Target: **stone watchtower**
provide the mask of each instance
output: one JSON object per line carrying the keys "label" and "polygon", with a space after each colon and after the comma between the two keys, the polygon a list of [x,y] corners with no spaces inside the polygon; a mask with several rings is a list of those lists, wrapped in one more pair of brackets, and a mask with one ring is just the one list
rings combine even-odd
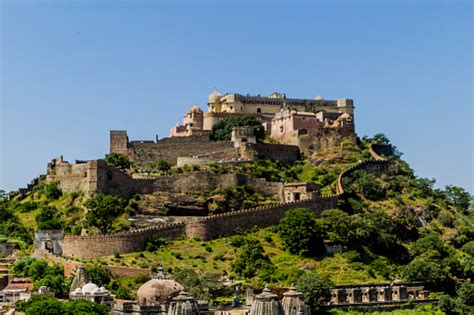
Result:
{"label": "stone watchtower", "polygon": [[254,144],[257,143],[255,134],[254,129],[253,127],[234,127],[232,131],[231,137],[231,141],[233,141],[234,145],[235,148],[239,148],[242,143],[250,143]]}
{"label": "stone watchtower", "polygon": [[128,157],[129,155],[129,151],[128,149],[129,145],[129,141],[127,133],[127,131],[123,130],[111,130],[110,133],[110,153],[116,153],[121,154]]}

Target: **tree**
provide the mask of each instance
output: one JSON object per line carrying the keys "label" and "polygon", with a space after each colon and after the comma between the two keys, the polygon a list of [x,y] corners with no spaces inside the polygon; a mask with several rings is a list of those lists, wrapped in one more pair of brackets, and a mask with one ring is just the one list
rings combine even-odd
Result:
{"label": "tree", "polygon": [[36,301],[32,303],[25,308],[25,314],[28,315],[44,315],[59,314],[63,314],[64,312],[64,304],[61,302],[55,299],[46,299],[42,300]]}
{"label": "tree", "polygon": [[162,174],[168,174],[171,168],[171,164],[167,161],[163,159],[162,159],[158,162],[157,167],[157,168]]}
{"label": "tree", "polygon": [[64,276],[62,275],[54,275],[46,274],[46,275],[36,281],[35,282],[35,287],[38,288],[42,286],[47,286],[51,291],[54,295],[56,297],[63,298],[68,297],[69,289],[69,281],[65,281]]}
{"label": "tree", "polygon": [[330,288],[333,284],[328,277],[321,275],[315,272],[310,272],[301,276],[298,281],[296,286],[304,295],[304,299],[306,303],[310,308],[313,314],[317,313],[321,305],[330,300],[331,294]]}
{"label": "tree", "polygon": [[450,204],[459,209],[462,213],[467,213],[472,202],[472,196],[465,190],[463,188],[451,185],[449,185],[445,187],[445,192],[450,203]]}
{"label": "tree", "polygon": [[450,290],[451,280],[451,275],[447,267],[443,265],[440,261],[426,257],[422,256],[418,256],[412,260],[409,264],[403,267],[402,271],[402,275],[409,281],[425,281],[429,283],[434,287],[441,290],[446,291]]}
{"label": "tree", "polygon": [[106,304],[100,304],[88,301],[82,300],[70,300],[65,303],[63,307],[65,315],[75,315],[79,314],[84,315],[105,315],[109,314],[109,310]]}
{"label": "tree", "polygon": [[90,282],[94,283],[99,286],[104,286],[110,283],[111,281],[111,275],[109,271],[99,266],[87,266],[85,269],[87,275],[88,275]]}
{"label": "tree", "polygon": [[253,127],[254,133],[256,137],[257,141],[259,141],[263,139],[265,135],[264,128],[262,124],[258,119],[253,116],[247,115],[243,115],[245,116],[229,117],[224,119],[220,121],[213,125],[210,135],[210,139],[214,141],[219,141],[230,140],[231,138],[232,129],[235,127]]}
{"label": "tree", "polygon": [[260,241],[253,237],[244,237],[243,240],[243,244],[240,249],[242,249],[237,259],[232,262],[232,270],[242,277],[247,278],[251,278],[255,276],[258,271],[264,271],[273,267],[268,257],[264,255],[264,249]]}
{"label": "tree", "polygon": [[305,256],[311,256],[325,254],[325,249],[321,229],[314,214],[309,210],[305,208],[294,208],[286,211],[278,226],[278,233],[283,242],[292,254],[297,254]]}
{"label": "tree", "polygon": [[121,154],[116,153],[112,153],[107,155],[106,154],[105,161],[107,164],[112,165],[120,169],[129,169],[131,165],[131,163],[129,159],[125,156]]}
{"label": "tree", "polygon": [[121,214],[122,214],[126,205],[126,201],[121,198],[109,195],[99,194],[93,198],[89,199],[84,205],[90,209],[86,215],[86,222],[91,226],[97,227],[101,234],[106,234],[111,232],[112,226],[116,218]]}
{"label": "tree", "polygon": [[60,188],[59,187],[59,183],[55,182],[47,184],[46,184],[44,188],[44,194],[47,198],[51,200],[55,200],[59,199],[62,195],[62,192]]}
{"label": "tree", "polygon": [[45,206],[43,206],[38,214],[35,219],[36,219],[38,229],[62,229],[63,227],[63,222],[60,220],[57,209],[53,207]]}
{"label": "tree", "polygon": [[343,245],[349,245],[353,243],[354,237],[352,231],[352,219],[350,215],[343,211],[338,209],[333,209],[329,210],[325,210],[321,215],[321,219],[319,221],[325,234],[327,235],[328,239],[335,243]]}

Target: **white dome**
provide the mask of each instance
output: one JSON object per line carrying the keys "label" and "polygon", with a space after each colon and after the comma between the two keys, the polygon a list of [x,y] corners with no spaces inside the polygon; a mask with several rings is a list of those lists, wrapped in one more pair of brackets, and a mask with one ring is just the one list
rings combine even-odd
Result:
{"label": "white dome", "polygon": [[90,282],[83,286],[82,291],[82,292],[86,294],[87,293],[94,293],[94,291],[99,289],[99,287],[95,284]]}
{"label": "white dome", "polygon": [[82,294],[82,292],[81,288],[76,288],[74,292],[76,294]]}
{"label": "white dome", "polygon": [[316,95],[315,100],[324,100],[324,99],[319,93],[318,91],[317,97]]}
{"label": "white dome", "polygon": [[209,95],[208,100],[209,103],[213,103],[217,101],[221,96],[221,94],[216,90],[215,90]]}

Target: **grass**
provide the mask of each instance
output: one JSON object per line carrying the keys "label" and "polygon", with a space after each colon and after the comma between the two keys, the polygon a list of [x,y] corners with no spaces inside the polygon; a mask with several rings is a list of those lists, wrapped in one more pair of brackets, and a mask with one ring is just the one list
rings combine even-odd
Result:
{"label": "grass", "polygon": [[[153,252],[147,251],[123,255],[119,258],[109,257],[100,259],[100,263],[107,265],[146,268],[155,268],[160,265],[169,272],[178,268],[191,268],[200,275],[208,273],[227,274],[232,274],[231,263],[239,255],[239,249],[230,245],[231,237],[204,242],[197,240],[181,240],[171,241],[165,246]],[[340,253],[319,258],[306,258],[291,254],[286,250],[278,236],[273,230],[269,228],[250,233],[261,240],[266,254],[276,268],[275,274],[290,275],[288,278],[282,277],[283,280],[279,280],[272,286],[289,286],[293,280],[291,276],[299,276],[305,270],[314,270],[328,276],[336,285],[369,283],[374,282],[385,282],[389,280],[370,275],[368,268],[359,263],[352,262],[350,255]],[[261,286],[262,283],[258,276],[252,279],[236,279],[248,286]]]}

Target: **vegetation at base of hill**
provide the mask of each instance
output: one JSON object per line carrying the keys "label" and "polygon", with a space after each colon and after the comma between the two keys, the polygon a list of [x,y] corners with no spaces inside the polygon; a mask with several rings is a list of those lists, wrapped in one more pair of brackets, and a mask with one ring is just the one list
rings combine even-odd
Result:
{"label": "vegetation at base of hill", "polygon": [[326,276],[321,275],[315,272],[311,273],[307,273],[301,276],[298,280],[296,285],[297,289],[304,293],[304,300],[306,304],[310,307],[312,313],[317,313],[322,305],[326,304],[331,298],[331,293],[330,289],[333,284],[330,279]]}
{"label": "vegetation at base of hill", "polygon": [[358,310],[344,311],[336,309],[331,310],[329,314],[338,315],[442,315],[446,314],[435,305],[427,304],[429,305],[413,305],[408,303],[405,305],[401,305],[400,309],[389,311],[381,309],[380,311],[374,311],[369,308],[366,310]]}
{"label": "vegetation at base of hill", "polygon": [[47,286],[56,297],[60,298],[64,298],[68,296],[70,281],[69,279],[65,279],[64,274],[64,269],[62,265],[56,264],[48,265],[47,261],[33,258],[26,256],[15,261],[12,268],[13,274],[17,276],[30,277],[34,284],[34,290],[38,289],[42,286]]}
{"label": "vegetation at base of hill", "polygon": [[220,121],[213,125],[210,135],[210,140],[216,141],[231,140],[231,135],[233,127],[253,127],[254,133],[256,137],[257,141],[262,141],[265,135],[264,128],[261,122],[253,116],[249,115],[243,115],[245,116],[229,117],[224,119]]}
{"label": "vegetation at base of hill", "polygon": [[125,156],[121,154],[115,153],[110,153],[105,156],[105,162],[110,165],[112,165],[120,169],[125,170],[130,168],[131,166],[131,161]]}
{"label": "vegetation at base of hill", "polygon": [[16,311],[23,312],[27,315],[47,315],[54,314],[75,315],[79,314],[84,315],[106,315],[110,313],[107,305],[83,300],[75,300],[61,301],[49,296],[38,295],[32,297],[26,301],[18,301],[16,304]]}
{"label": "vegetation at base of hill", "polygon": [[278,226],[278,232],[284,244],[288,249],[290,253],[308,257],[315,256],[324,255],[326,252],[324,245],[323,235],[321,229],[315,216],[311,211],[305,208],[294,208],[289,210],[285,213]]}

